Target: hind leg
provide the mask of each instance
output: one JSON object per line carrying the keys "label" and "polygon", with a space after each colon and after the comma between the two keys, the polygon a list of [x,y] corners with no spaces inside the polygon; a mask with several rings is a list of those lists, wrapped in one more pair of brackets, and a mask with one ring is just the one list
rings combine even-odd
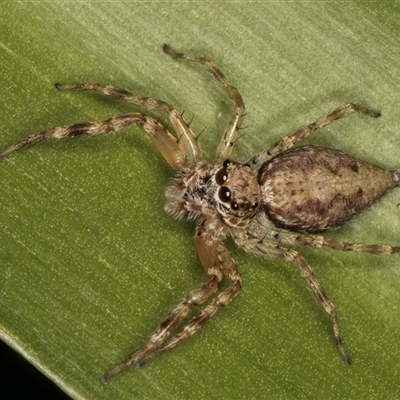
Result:
{"label": "hind leg", "polygon": [[321,118],[314,122],[299,129],[295,132],[284,137],[274,144],[266,148],[251,158],[248,162],[252,167],[257,168],[275,156],[284,152],[294,146],[299,141],[305,138],[314,132],[332,123],[337,120],[345,117],[353,113],[358,112],[368,115],[374,118],[378,118],[381,114],[377,111],[371,110],[357,104],[349,103],[335,110],[326,116]]}

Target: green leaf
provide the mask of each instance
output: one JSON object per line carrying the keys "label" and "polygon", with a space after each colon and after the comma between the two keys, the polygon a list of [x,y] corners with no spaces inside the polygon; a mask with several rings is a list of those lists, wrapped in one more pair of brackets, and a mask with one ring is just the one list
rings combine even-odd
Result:
{"label": "green leaf", "polygon": [[[151,362],[144,370],[128,370],[105,385],[100,382],[100,375],[145,342],[158,323],[187,292],[204,282],[204,273],[194,250],[194,222],[175,221],[163,212],[163,192],[175,175],[140,129],[132,127],[119,134],[60,142],[50,141],[20,151],[0,161],[1,186],[0,263],[0,337],[74,398],[102,399],[161,398],[399,398],[400,352],[400,257],[337,253],[330,250],[300,249],[338,308],[345,343],[353,359],[353,365],[345,368],[334,346],[329,320],[294,266],[274,259],[256,258],[227,243],[243,273],[244,289],[232,305],[218,313],[194,338]],[[243,138],[236,144],[235,155],[241,162],[277,139],[350,101],[383,111],[378,121],[359,115],[342,120],[307,139],[308,143],[325,144],[391,169],[399,167],[400,113],[398,89],[400,85],[399,61],[400,7],[395,3],[356,2],[199,2],[2,2],[0,36],[2,127],[0,138],[3,148],[36,131],[55,126],[104,118],[133,109],[127,105],[92,93],[57,93],[52,87],[55,82],[106,82],[140,94],[158,97],[185,111],[196,133],[206,128],[200,138],[206,159],[211,160],[233,106],[215,80],[199,67],[168,58],[160,49],[165,41],[181,51],[203,55],[215,61],[244,97],[248,111]],[[399,192],[394,191],[355,220],[330,236],[353,242],[400,244]]]}

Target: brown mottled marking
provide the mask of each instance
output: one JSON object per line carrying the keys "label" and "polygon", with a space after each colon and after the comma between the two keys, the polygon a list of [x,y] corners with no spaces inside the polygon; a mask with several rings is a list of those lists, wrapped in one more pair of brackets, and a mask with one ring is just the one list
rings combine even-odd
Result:
{"label": "brown mottled marking", "polygon": [[305,146],[290,151],[273,159],[262,166],[259,171],[258,178],[263,196],[263,206],[266,213],[276,226],[296,231],[318,232],[333,229],[353,218],[396,185],[397,181],[393,174],[389,171],[345,154],[338,150],[316,146]]}

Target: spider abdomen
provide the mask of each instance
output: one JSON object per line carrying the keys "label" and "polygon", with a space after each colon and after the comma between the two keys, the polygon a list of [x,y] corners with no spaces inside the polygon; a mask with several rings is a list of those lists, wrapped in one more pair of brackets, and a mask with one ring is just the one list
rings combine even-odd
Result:
{"label": "spider abdomen", "polygon": [[392,188],[398,184],[397,172],[392,172],[354,157],[345,154],[338,150],[316,146],[307,146],[294,149],[265,163],[259,170],[258,179],[261,188],[263,201],[263,210],[275,225],[296,231],[316,232],[333,229],[353,218]]}

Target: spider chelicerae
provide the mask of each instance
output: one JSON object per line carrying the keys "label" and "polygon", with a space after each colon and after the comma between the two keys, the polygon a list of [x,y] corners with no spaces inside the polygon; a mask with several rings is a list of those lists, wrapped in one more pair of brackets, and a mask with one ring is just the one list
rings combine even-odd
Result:
{"label": "spider chelicerae", "polygon": [[[230,235],[238,246],[249,252],[290,261],[298,266],[300,272],[316,295],[330,319],[337,347],[344,362],[350,364],[350,358],[342,342],[336,310],[306,260],[293,247],[305,245],[320,248],[379,254],[399,253],[400,247],[346,243],[322,236],[317,233],[331,230],[350,220],[395,186],[400,185],[400,170],[389,171],[333,149],[317,146],[292,147],[298,142],[317,130],[357,111],[375,118],[381,113],[353,104],[347,104],[309,125],[303,127],[261,151],[244,164],[230,159],[245,112],[243,99],[237,89],[231,85],[215,63],[205,58],[177,52],[167,45],[162,48],[168,55],[203,65],[216,79],[234,103],[234,110],[217,149],[215,162],[211,164],[203,159],[200,145],[196,136],[181,113],[166,102],[154,98],[140,96],[123,89],[97,83],[55,84],[57,90],[92,90],[149,110],[159,110],[165,113],[175,131],[175,136],[153,118],[137,112],[113,116],[109,119],[63,126],[42,131],[25,138],[0,153],[2,158],[17,150],[50,138],[60,139],[87,135],[91,136],[118,131],[133,123],[143,129],[178,176],[176,180],[166,191],[166,211],[177,217],[186,217],[198,220],[195,238],[198,254],[207,276],[205,283],[192,291],[178,303],[151,335],[149,341],[114,368],[101,377],[104,382],[131,365],[142,367],[149,359],[172,348],[192,335],[221,308],[230,304],[242,288],[242,279],[236,263],[223,244]],[[168,341],[169,337],[195,307],[210,299],[209,303]],[[217,294],[222,279],[228,280],[228,288]]]}

